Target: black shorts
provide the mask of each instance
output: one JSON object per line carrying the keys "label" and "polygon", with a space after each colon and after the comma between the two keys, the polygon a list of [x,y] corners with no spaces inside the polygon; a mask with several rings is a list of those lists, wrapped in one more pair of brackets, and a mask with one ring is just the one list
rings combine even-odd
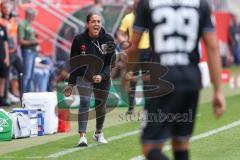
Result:
{"label": "black shorts", "polygon": [[174,138],[180,141],[188,139],[191,135],[193,130],[195,119],[197,108],[199,93],[198,89],[194,91],[174,91],[167,95],[161,97],[146,99],[145,102],[145,110],[142,119],[142,131],[141,140],[143,144],[156,144],[163,143],[169,138]]}
{"label": "black shorts", "polygon": [[8,69],[9,69],[5,64],[3,60],[0,60],[0,78],[7,78],[8,74]]}

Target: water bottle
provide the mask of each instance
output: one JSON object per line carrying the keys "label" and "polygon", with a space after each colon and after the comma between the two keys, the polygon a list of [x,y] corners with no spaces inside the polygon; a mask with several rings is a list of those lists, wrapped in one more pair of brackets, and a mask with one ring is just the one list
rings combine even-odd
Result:
{"label": "water bottle", "polygon": [[38,115],[37,113],[38,117],[38,136],[43,136],[44,134],[44,122],[43,111],[40,109],[38,109]]}

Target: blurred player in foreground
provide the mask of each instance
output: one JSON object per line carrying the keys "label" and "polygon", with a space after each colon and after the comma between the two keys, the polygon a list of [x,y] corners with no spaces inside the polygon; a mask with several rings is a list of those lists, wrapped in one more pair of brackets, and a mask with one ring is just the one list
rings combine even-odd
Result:
{"label": "blurred player in foreground", "polygon": [[[150,84],[157,84],[160,82],[166,85],[159,85],[160,90],[166,86],[172,88],[171,92],[161,93],[161,95],[150,95],[144,94],[147,98],[145,104],[145,111],[146,119],[142,126],[142,132],[141,139],[143,152],[148,160],[169,160],[162,152],[162,148],[165,141],[170,138],[171,140],[175,160],[189,160],[189,141],[193,130],[198,101],[199,93],[201,86],[201,77],[198,65],[199,60],[198,47],[199,39],[202,38],[206,45],[209,69],[214,91],[213,102],[212,100],[214,113],[217,118],[221,116],[225,110],[225,100],[221,90],[220,82],[221,66],[221,62],[215,30],[211,18],[211,10],[209,5],[206,0],[154,0],[140,0],[136,12],[136,17],[133,28],[132,47],[127,52],[129,62],[138,62],[138,45],[143,32],[148,29],[150,33],[150,40],[154,55],[154,62],[159,63],[159,69],[150,70]],[[167,74],[156,75],[162,66],[168,68]],[[134,64],[128,63],[127,68],[130,73],[134,68]],[[168,118],[162,119],[162,117],[168,117],[172,114],[171,119]],[[182,117],[187,114],[188,120]],[[153,120],[151,115],[156,115]],[[127,76],[123,78],[127,81]]]}

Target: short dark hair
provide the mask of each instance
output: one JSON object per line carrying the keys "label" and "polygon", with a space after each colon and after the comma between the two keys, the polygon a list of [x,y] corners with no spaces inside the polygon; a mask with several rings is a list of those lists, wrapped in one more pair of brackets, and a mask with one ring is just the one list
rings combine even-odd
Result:
{"label": "short dark hair", "polygon": [[99,15],[101,18],[101,15],[100,14],[95,12],[92,12],[88,14],[86,18],[86,23],[88,23],[93,15]]}
{"label": "short dark hair", "polygon": [[31,8],[26,8],[25,13],[26,14],[30,15],[34,15],[38,13],[37,12],[35,9]]}

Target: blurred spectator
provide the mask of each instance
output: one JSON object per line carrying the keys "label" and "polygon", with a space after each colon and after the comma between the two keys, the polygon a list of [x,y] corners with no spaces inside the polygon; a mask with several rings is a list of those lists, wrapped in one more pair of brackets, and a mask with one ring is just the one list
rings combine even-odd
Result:
{"label": "blurred spectator", "polygon": [[124,53],[117,53],[116,58],[116,65],[112,70],[111,77],[112,79],[116,79],[122,77],[125,73],[126,66],[127,60],[127,55]]}
{"label": "blurred spectator", "polygon": [[49,79],[48,91],[54,91],[57,87],[58,84],[62,82],[66,81],[67,78],[68,80],[69,74],[67,67],[65,63],[65,61],[57,61],[59,62],[55,63],[51,69],[50,74],[51,72]]}
{"label": "blurred spectator", "polygon": [[227,43],[220,40],[219,41],[220,55],[221,55],[222,63],[223,66],[226,67],[230,66],[231,63],[232,65],[233,59],[232,54],[229,52],[229,48]]}
{"label": "blurred spectator", "polygon": [[[17,25],[16,14],[14,14],[13,10],[13,6],[11,2],[5,1],[0,6],[2,17],[0,20],[0,23],[5,26],[8,36],[8,43],[10,58],[10,67],[14,67],[17,71],[18,72],[18,77],[20,77],[19,74],[23,72],[22,63],[20,58],[17,54]],[[16,97],[7,91],[9,91],[10,78],[9,80],[9,75],[8,73],[5,90],[5,98],[8,98],[12,103],[16,103],[20,101],[19,98]],[[21,79],[19,78],[18,78],[19,80]]]}
{"label": "blurred spectator", "polygon": [[34,87],[36,92],[45,92],[47,91],[48,85],[50,74],[50,69],[52,65],[50,60],[46,58],[42,57],[36,57],[35,61],[34,76]]}
{"label": "blurred spectator", "polygon": [[232,20],[230,28],[230,35],[229,33],[230,37],[230,43],[231,51],[233,55],[234,59],[234,63],[239,65],[240,63],[240,27],[237,23],[237,20],[235,16],[233,14],[232,16]]}
{"label": "blurred spectator", "polygon": [[5,81],[8,73],[9,61],[9,55],[7,39],[7,34],[6,30],[4,26],[0,25],[0,106],[6,106],[11,105],[5,101],[7,100],[3,97],[4,95],[5,85]]}
{"label": "blurred spectator", "polygon": [[[138,2],[138,0],[133,0],[132,9],[133,10],[122,19],[121,24],[119,28],[118,34],[117,36],[120,43],[128,42],[132,43],[133,28],[133,24],[135,19],[135,12]],[[151,59],[151,51],[150,44],[149,35],[148,31],[145,31],[142,36],[138,47],[139,57],[139,62],[143,63],[138,66],[140,67],[138,67],[133,70],[134,74],[134,76],[138,76],[141,74],[145,74],[145,72],[142,64],[145,62],[149,62]],[[137,82],[137,81],[138,80],[134,79],[130,81],[130,86],[131,90],[128,92],[129,100],[129,107],[127,113],[128,114],[132,114],[134,113],[135,99],[135,93]],[[128,48],[130,46],[126,47],[123,46],[124,49]],[[141,72],[139,71],[142,70]]]}
{"label": "blurred spectator", "polygon": [[35,31],[32,26],[32,22],[34,21],[36,14],[36,10],[35,10],[31,8],[27,8],[25,12],[25,20],[24,20],[19,23],[18,30],[18,38],[21,49],[23,60],[23,92],[29,92],[33,91],[32,85],[31,82],[33,78],[34,65],[36,56],[37,56],[37,47],[39,43],[39,42],[36,37],[35,32]]}

